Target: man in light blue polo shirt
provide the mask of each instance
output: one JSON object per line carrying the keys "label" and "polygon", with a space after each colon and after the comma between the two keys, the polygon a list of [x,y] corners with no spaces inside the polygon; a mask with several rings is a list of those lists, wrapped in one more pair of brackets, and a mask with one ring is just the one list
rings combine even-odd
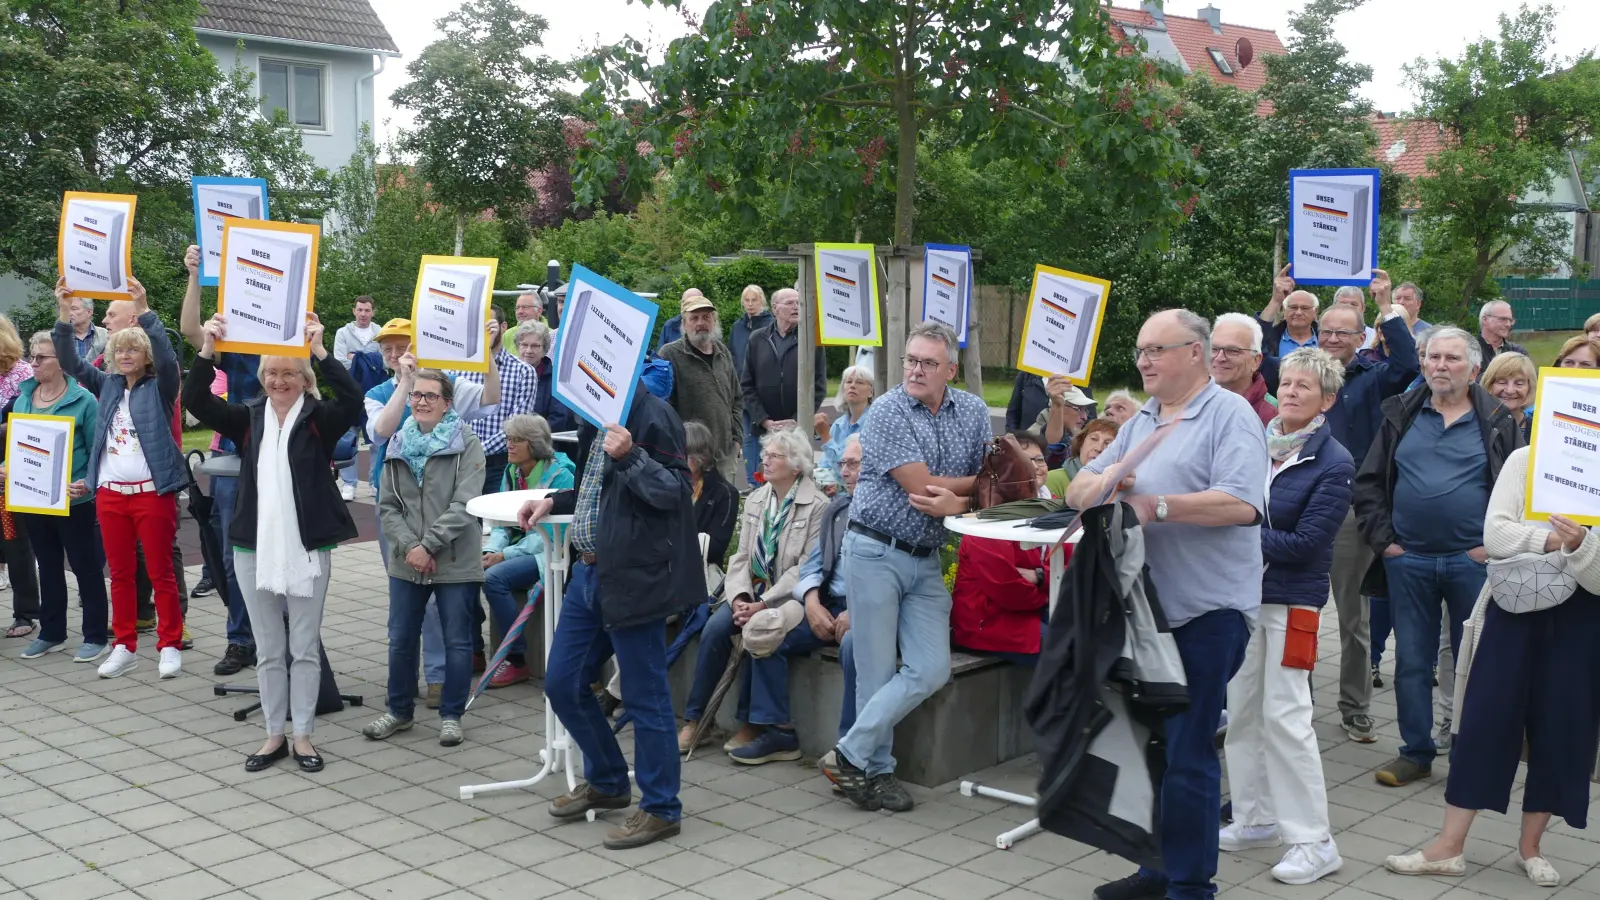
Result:
{"label": "man in light blue polo shirt", "polygon": [[[1209,322],[1186,310],[1168,310],[1154,314],[1139,331],[1135,360],[1151,400],[1121,428],[1113,444],[1072,479],[1065,500],[1078,509],[1092,504],[1109,485],[1119,482],[1143,524],[1149,572],[1186,669],[1190,707],[1166,720],[1167,768],[1161,785],[1161,837],[1163,872],[1143,867],[1136,875],[1096,888],[1095,900],[1210,900],[1219,858],[1216,813],[1221,801],[1221,773],[1213,741],[1226,697],[1226,685],[1240,666],[1260,606],[1263,569],[1260,532],[1269,466],[1265,430],[1247,400],[1216,385],[1209,375]],[[1172,422],[1170,434],[1133,473],[1120,462],[1161,424]]]}

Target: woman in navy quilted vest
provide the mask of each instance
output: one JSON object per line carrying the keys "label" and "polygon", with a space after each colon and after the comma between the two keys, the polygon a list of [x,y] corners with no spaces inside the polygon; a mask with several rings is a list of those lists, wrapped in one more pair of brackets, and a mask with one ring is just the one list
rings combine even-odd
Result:
{"label": "woman in navy quilted vest", "polygon": [[1351,505],[1355,467],[1350,453],[1332,436],[1324,417],[1343,387],[1343,366],[1325,351],[1305,347],[1283,358],[1277,398],[1279,413],[1266,427],[1271,466],[1267,486],[1267,515],[1261,527],[1264,567],[1262,606],[1241,667],[1228,686],[1229,728],[1225,748],[1235,821],[1220,831],[1219,849],[1233,851],[1290,845],[1282,860],[1272,869],[1273,878],[1288,884],[1309,884],[1339,869],[1343,863],[1331,836],[1324,777],[1314,729],[1309,677],[1315,662],[1320,613],[1329,595],[1334,538]]}

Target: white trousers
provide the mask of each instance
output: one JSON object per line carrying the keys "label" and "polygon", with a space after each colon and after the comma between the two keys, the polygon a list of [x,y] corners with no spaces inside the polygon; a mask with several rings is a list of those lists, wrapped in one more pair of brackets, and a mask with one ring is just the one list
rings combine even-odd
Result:
{"label": "white trousers", "polygon": [[1283,667],[1282,663],[1290,606],[1265,602],[1261,607],[1258,622],[1249,640],[1243,665],[1228,685],[1229,726],[1224,748],[1235,821],[1250,826],[1277,825],[1285,843],[1317,843],[1331,837],[1324,778],[1317,739],[1312,726],[1313,711],[1307,670]]}

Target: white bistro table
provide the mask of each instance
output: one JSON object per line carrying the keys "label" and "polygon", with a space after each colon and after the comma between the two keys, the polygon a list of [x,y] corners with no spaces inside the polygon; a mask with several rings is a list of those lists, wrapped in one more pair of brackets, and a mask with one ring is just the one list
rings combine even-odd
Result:
{"label": "white bistro table", "polygon": [[[943,523],[948,529],[962,535],[1015,542],[1027,547],[1043,545],[1051,548],[1047,566],[1049,585],[1048,597],[1052,613],[1066,568],[1064,544],[1075,544],[1082,535],[1081,527],[1060,544],[1065,528],[1045,529],[1032,527],[1023,520],[1008,520],[1000,521],[980,519],[974,514],[947,517]],[[1023,806],[1035,807],[1037,802],[1035,797],[989,787],[975,781],[962,780],[959,791],[965,796],[984,796]],[[996,847],[1009,850],[1015,843],[1041,830],[1036,818],[995,837]]]}
{"label": "white bistro table", "polygon": [[[545,516],[540,525],[545,539],[540,571],[545,591],[542,602],[543,641],[546,666],[561,607],[563,587],[571,565],[568,535],[571,515]],[[459,789],[460,799],[468,800],[479,794],[528,788],[555,772],[565,772],[569,791],[576,788],[576,769],[581,761],[577,748],[546,700],[545,725],[545,747],[538,752],[543,765],[535,775],[523,780],[478,785],[463,786]],[[518,512],[526,501],[543,498],[555,492],[547,488],[480,495],[467,503],[468,513],[482,519],[486,525],[516,525]]]}

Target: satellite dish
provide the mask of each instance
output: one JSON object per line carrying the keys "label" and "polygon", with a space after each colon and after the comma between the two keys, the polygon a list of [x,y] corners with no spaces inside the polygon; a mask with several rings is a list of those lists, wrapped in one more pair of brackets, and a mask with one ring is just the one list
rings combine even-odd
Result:
{"label": "satellite dish", "polygon": [[1248,38],[1240,37],[1236,43],[1235,50],[1239,68],[1242,69],[1247,67],[1253,59],[1253,46]]}

